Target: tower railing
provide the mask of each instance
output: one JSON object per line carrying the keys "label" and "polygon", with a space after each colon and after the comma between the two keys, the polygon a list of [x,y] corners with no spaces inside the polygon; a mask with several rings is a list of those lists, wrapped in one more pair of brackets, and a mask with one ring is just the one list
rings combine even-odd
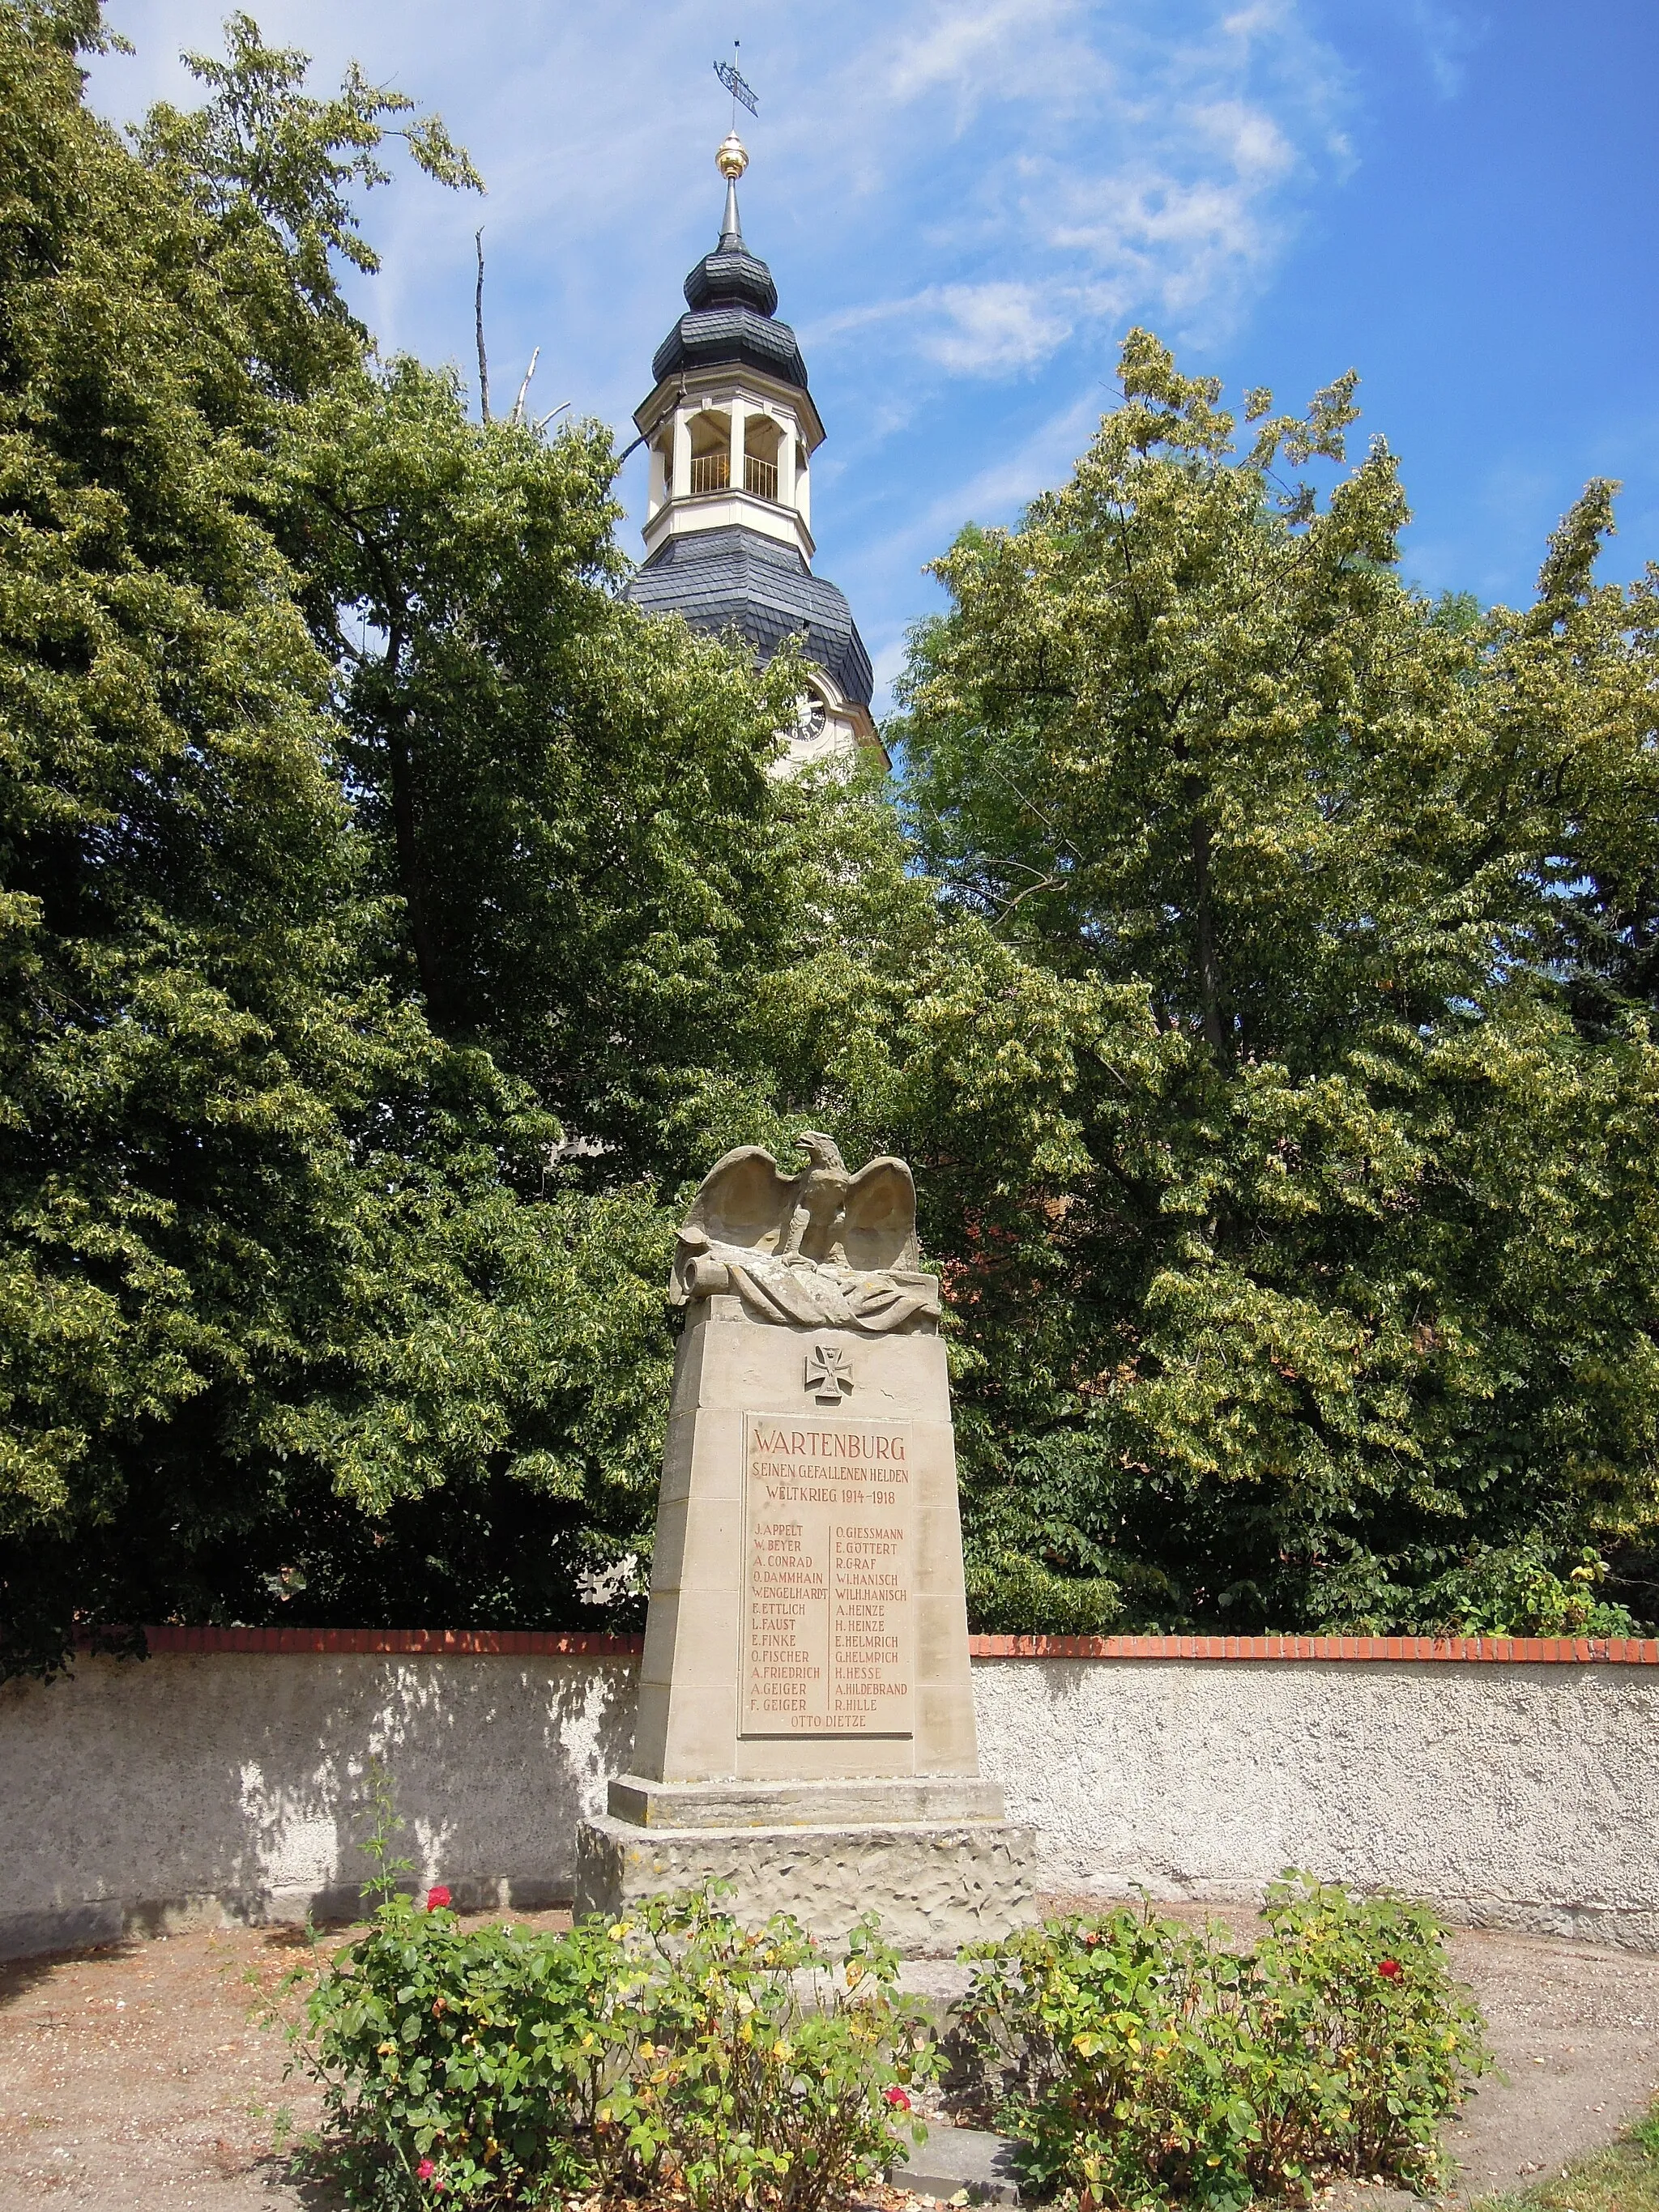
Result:
{"label": "tower railing", "polygon": [[[731,456],[724,451],[692,456],[690,489],[694,495],[727,489],[731,483]],[[778,498],[778,464],[746,453],[744,458],[743,485],[745,491],[775,504]]]}

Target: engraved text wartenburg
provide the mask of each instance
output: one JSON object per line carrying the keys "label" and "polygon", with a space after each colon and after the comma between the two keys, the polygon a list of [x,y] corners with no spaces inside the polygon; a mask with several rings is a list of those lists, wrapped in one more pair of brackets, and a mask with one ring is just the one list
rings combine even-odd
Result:
{"label": "engraved text wartenburg", "polygon": [[908,1421],[813,1423],[752,1413],[745,1416],[744,1601],[742,1650],[742,1730],[745,1735],[892,1735],[913,1733],[912,1549],[914,1517]]}

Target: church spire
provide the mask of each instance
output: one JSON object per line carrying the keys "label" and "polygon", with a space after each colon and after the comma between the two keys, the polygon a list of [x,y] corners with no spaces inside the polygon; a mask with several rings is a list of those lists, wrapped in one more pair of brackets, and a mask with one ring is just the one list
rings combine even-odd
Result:
{"label": "church spire", "polygon": [[737,194],[737,183],[748,167],[749,155],[734,128],[727,136],[716,153],[716,165],[727,185],[725,213],[718,251],[723,252],[741,252],[744,246]]}

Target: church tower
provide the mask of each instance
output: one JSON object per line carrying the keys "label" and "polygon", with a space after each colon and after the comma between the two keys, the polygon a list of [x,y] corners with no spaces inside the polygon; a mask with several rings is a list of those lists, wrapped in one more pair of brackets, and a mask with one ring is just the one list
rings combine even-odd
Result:
{"label": "church tower", "polygon": [[793,331],[775,318],[778,295],[768,265],[750,252],[742,235],[736,188],[749,159],[734,130],[718,149],[717,166],[726,180],[726,213],[718,246],[690,270],[684,287],[688,307],[653,359],[653,389],[633,417],[649,454],[650,475],[644,562],[628,586],[629,597],[646,612],[680,612],[696,629],[717,633],[734,624],[751,641],[763,661],[794,635],[811,665],[811,689],[790,741],[790,757],[799,763],[856,747],[880,747],[871,714],[872,664],[842,592],[811,570],[811,461],[824,434]]}

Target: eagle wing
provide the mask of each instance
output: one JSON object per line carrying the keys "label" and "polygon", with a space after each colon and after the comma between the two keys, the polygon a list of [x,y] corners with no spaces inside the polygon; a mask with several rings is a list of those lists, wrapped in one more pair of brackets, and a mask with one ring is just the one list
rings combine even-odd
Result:
{"label": "eagle wing", "polygon": [[872,1160],[850,1179],[842,1218],[836,1230],[850,1267],[860,1272],[915,1267],[920,1260],[915,1231],[915,1195],[913,1176],[906,1163],[896,1158],[881,1157]]}
{"label": "eagle wing", "polygon": [[707,1174],[698,1189],[684,1229],[701,1229],[712,1241],[770,1251],[789,1222],[795,1197],[795,1180],[781,1173],[774,1157],[761,1146],[738,1147],[723,1156]]}

